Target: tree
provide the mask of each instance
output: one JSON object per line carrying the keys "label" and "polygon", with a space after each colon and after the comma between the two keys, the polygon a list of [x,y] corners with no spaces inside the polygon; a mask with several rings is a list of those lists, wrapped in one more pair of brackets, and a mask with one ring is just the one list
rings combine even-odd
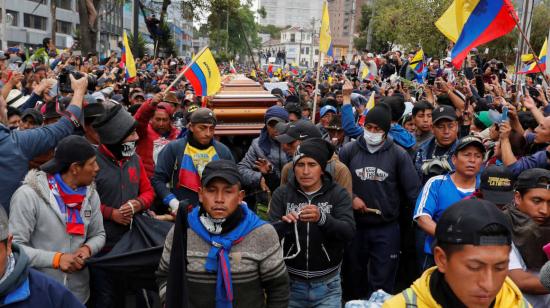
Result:
{"label": "tree", "polygon": [[[129,35],[128,38],[128,42],[131,47],[131,51],[134,58],[141,58],[147,53],[147,49],[146,46],[147,42],[143,36],[140,31],[140,33],[138,33],[138,40],[136,45],[134,45],[133,39],[133,35]],[[137,48],[135,47],[133,46],[137,46]]]}
{"label": "tree", "polygon": [[281,31],[285,28],[281,28],[274,25],[259,25],[258,28],[259,33],[265,33],[269,34],[272,39],[280,39]]}
{"label": "tree", "polygon": [[[80,23],[78,32],[80,41],[79,40],[81,50],[83,54],[92,53],[96,51],[97,36],[95,32],[90,29],[88,19],[88,13],[86,5],[86,0],[77,0],[77,4],[79,9],[79,19]],[[101,0],[94,0],[94,7],[99,8],[101,4]]]}

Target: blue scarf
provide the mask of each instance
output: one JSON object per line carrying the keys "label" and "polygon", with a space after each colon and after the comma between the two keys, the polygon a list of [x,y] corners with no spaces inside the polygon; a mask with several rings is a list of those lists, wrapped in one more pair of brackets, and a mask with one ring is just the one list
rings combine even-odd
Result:
{"label": "blue scarf", "polygon": [[231,308],[233,300],[233,293],[230,262],[229,255],[232,245],[241,242],[245,236],[255,229],[266,223],[262,220],[244,204],[240,204],[240,209],[243,213],[243,218],[236,228],[225,234],[214,235],[208,232],[199,220],[199,207],[195,207],[189,215],[188,220],[189,226],[198,236],[211,245],[207,258],[205,266],[206,271],[212,273],[217,272],[216,293],[216,308]]}

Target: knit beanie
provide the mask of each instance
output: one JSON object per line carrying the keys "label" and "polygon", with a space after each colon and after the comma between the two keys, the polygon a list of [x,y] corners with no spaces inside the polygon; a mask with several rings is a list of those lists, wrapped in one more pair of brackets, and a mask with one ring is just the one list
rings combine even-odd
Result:
{"label": "knit beanie", "polygon": [[92,125],[98,134],[102,144],[113,145],[121,143],[134,129],[136,125],[136,122],[129,112],[123,109],[121,105],[115,105],[115,106],[105,111],[102,117],[97,119]]}
{"label": "knit beanie", "polygon": [[285,108],[280,106],[274,105],[267,109],[266,114],[265,112],[264,120],[266,124],[271,120],[275,118],[279,120],[281,120],[285,122],[288,121],[289,116],[288,112]]}
{"label": "knit beanie", "polygon": [[391,96],[387,97],[383,97],[385,98],[381,101],[386,104],[390,107],[391,111],[391,120],[394,121],[398,121],[402,116],[406,108],[404,100],[402,96]]}
{"label": "knit beanie", "polygon": [[384,103],[376,104],[375,107],[368,111],[365,117],[365,125],[369,123],[375,124],[383,130],[386,134],[389,132],[391,124],[391,114],[390,107]]}
{"label": "knit beanie", "polygon": [[321,166],[322,170],[325,170],[327,163],[333,155],[334,151],[334,147],[327,141],[323,139],[319,138],[305,139],[298,147],[294,155],[293,160],[293,168],[296,164],[301,158],[308,157],[312,158]]}

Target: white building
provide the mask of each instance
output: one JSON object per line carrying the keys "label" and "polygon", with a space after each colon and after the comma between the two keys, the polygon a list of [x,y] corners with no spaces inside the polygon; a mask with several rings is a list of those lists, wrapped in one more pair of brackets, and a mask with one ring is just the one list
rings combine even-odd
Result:
{"label": "white building", "polygon": [[271,40],[262,44],[262,49],[266,54],[269,50],[274,58],[279,50],[286,52],[286,63],[294,63],[303,66],[311,67],[319,61],[319,41],[318,34],[313,35],[311,31],[303,28],[295,27],[291,27],[281,31],[281,40]]}
{"label": "white building", "polygon": [[265,18],[260,18],[260,25],[274,25],[280,27],[294,26],[301,27],[310,27],[312,18],[320,20],[322,14],[323,0],[259,0],[259,8],[263,7],[267,13]]}

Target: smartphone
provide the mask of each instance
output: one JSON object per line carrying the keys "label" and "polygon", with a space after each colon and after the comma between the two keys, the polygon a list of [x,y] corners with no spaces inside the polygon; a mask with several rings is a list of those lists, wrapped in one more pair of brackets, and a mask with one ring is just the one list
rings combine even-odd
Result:
{"label": "smartphone", "polygon": [[523,82],[521,85],[521,93],[524,97],[525,96],[529,95],[529,93],[527,89],[525,84]]}
{"label": "smartphone", "polygon": [[508,121],[508,107],[506,106],[502,108],[502,113],[500,122],[503,122]]}

